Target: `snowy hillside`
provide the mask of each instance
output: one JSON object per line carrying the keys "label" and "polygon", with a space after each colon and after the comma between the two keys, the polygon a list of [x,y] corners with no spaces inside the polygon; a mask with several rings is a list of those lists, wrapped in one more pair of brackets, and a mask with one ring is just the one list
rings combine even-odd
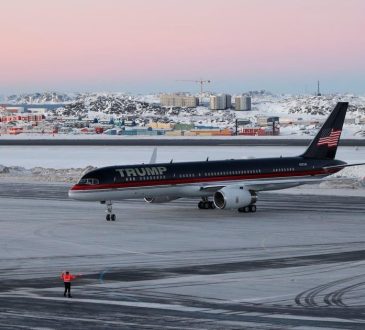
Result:
{"label": "snowy hillside", "polygon": [[[70,93],[45,92],[41,93],[13,95],[4,98],[10,103],[15,104],[27,104],[31,103],[35,104],[50,103],[68,103],[64,108],[59,110],[59,114],[72,115],[85,115],[90,111],[113,115],[130,114],[139,115],[143,114],[150,115],[177,115],[187,109],[174,108],[174,112],[169,109],[160,108],[158,95],[139,95],[135,96],[123,93]],[[365,116],[365,96],[357,96],[348,94],[340,95],[342,94],[325,95],[320,97],[307,95],[275,95],[265,91],[251,91],[246,93],[252,97],[253,111],[256,112],[269,115],[302,115],[325,116],[331,111],[337,102],[342,101],[346,101],[350,103],[348,114],[350,118],[361,116]],[[189,115],[208,115],[208,113],[196,112],[199,109],[189,109]],[[224,117],[224,113],[230,110],[216,112]],[[233,115],[241,113],[233,111]],[[201,111],[205,107],[200,107]],[[206,97],[205,101],[210,100]]]}
{"label": "snowy hillside", "polygon": [[347,118],[360,118],[365,117],[365,97],[349,95],[331,95],[318,97],[310,96],[282,96],[267,94],[253,94],[253,106],[251,112],[240,112],[232,110],[211,111],[208,107],[202,106],[195,108],[167,108],[161,107],[158,103],[158,98],[153,96],[134,96],[119,94],[105,94],[96,93],[92,94],[79,95],[73,102],[58,110],[58,115],[107,118],[125,116],[131,116],[161,119],[165,122],[178,122],[189,123],[193,122],[203,125],[211,125],[221,127],[232,125],[236,118],[246,118],[255,123],[254,117],[265,115],[266,116],[276,116],[274,115],[296,118],[300,117],[309,118],[325,118],[338,101],[349,101],[350,103]]}
{"label": "snowy hillside", "polygon": [[300,96],[290,95],[279,97],[281,98],[276,97],[254,98],[253,103],[254,110],[265,113],[270,113],[280,115],[297,115],[302,117],[303,115],[320,116],[327,116],[338,102],[349,102],[348,117],[351,118],[355,118],[361,116],[365,116],[365,96],[343,95],[334,94],[336,95],[312,96]]}
{"label": "snowy hillside", "polygon": [[163,114],[163,112],[157,112],[161,107],[145,102],[136,100],[136,98],[128,95],[113,93],[90,93],[86,94],[78,95],[74,101],[66,105],[62,108],[57,109],[55,114],[59,116],[79,116],[85,118],[85,117],[108,118],[114,118],[122,116],[122,115],[139,116],[150,113],[159,114]]}
{"label": "snowy hillside", "polygon": [[203,127],[229,128],[234,129],[236,119],[242,119],[249,123],[248,126],[256,126],[259,117],[266,116],[280,116],[281,136],[304,136],[313,135],[320,124],[339,101],[346,101],[350,103],[344,129],[343,138],[362,138],[365,133],[365,96],[359,96],[347,94],[343,95],[338,94],[321,96],[301,95],[275,95],[265,91],[252,91],[247,93],[252,97],[252,111],[236,111],[232,109],[227,110],[213,111],[208,108],[209,98],[204,98],[204,105],[196,108],[162,107],[159,103],[159,95],[131,95],[123,93],[82,93],[66,94],[51,92],[17,95],[8,96],[7,100],[13,104],[35,103],[39,104],[46,103],[61,104],[58,108],[47,113],[50,119],[53,115],[67,119],[68,117],[92,120],[96,119],[106,121],[122,119],[133,120],[138,126],[145,126],[151,121],[156,121],[164,123],[180,123]]}
{"label": "snowy hillside", "polygon": [[74,93],[70,94],[54,92],[44,92],[40,93],[33,93],[14,95],[7,96],[3,99],[8,103],[16,105],[17,104],[49,104],[64,103],[71,102],[75,100],[78,95]]}

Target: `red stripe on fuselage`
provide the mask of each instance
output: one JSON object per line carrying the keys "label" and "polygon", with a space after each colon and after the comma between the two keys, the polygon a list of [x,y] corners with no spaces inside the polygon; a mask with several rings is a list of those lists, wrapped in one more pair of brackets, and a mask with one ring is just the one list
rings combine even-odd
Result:
{"label": "red stripe on fuselage", "polygon": [[137,187],[147,187],[165,185],[185,184],[202,183],[221,181],[228,181],[237,180],[235,181],[245,180],[274,178],[289,177],[293,177],[325,174],[329,175],[335,173],[339,171],[339,169],[324,170],[322,169],[313,170],[290,172],[264,173],[247,175],[241,176],[242,175],[228,176],[200,177],[190,178],[181,178],[160,180],[138,181],[125,182],[121,183],[116,183],[92,185],[79,185],[77,184],[70,189],[73,191],[90,191],[106,189],[115,189]]}

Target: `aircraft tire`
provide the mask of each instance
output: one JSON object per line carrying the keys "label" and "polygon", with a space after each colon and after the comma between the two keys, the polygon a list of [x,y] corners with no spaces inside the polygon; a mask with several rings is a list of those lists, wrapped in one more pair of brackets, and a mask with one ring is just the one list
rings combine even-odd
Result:
{"label": "aircraft tire", "polygon": [[109,221],[111,220],[111,218],[110,214],[107,214],[106,216],[106,220]]}
{"label": "aircraft tire", "polygon": [[256,205],[250,205],[249,208],[249,212],[255,213],[257,209]]}
{"label": "aircraft tire", "polygon": [[211,207],[210,206],[210,202],[208,201],[204,202],[203,201],[204,209],[210,209]]}
{"label": "aircraft tire", "polygon": [[116,219],[116,215],[115,214],[111,214],[111,221],[115,221]]}
{"label": "aircraft tire", "polygon": [[250,207],[248,206],[244,207],[242,207],[238,209],[238,212],[242,213],[246,213],[251,212],[250,209]]}

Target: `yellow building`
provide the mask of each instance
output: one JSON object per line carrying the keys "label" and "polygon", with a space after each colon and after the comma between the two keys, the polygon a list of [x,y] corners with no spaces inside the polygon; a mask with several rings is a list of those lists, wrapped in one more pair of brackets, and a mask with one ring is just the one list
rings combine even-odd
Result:
{"label": "yellow building", "polygon": [[175,124],[174,123],[170,123],[154,122],[150,122],[148,125],[148,127],[151,127],[153,129],[157,129],[172,130],[175,126]]}
{"label": "yellow building", "polygon": [[186,96],[164,94],[160,96],[160,102],[161,106],[172,107],[188,107],[193,108],[198,106],[199,104],[199,100],[197,97],[191,96]]}

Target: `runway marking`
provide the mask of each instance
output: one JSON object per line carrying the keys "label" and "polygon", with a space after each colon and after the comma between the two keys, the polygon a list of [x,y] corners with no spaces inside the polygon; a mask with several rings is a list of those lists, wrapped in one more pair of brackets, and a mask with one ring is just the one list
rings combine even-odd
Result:
{"label": "runway marking", "polygon": [[[117,301],[113,300],[76,298],[68,299],[70,298],[52,297],[46,297],[40,296],[34,293],[26,292],[25,291],[23,295],[19,292],[17,292],[17,297],[21,297],[27,299],[33,299],[51,301],[60,301],[70,303],[80,303],[97,304],[129,307],[144,308],[166,310],[176,311],[183,312],[198,312],[212,314],[228,314],[233,311],[226,309],[201,308],[181,305],[143,302]],[[10,293],[5,293],[0,295],[2,297],[14,297],[14,294]],[[264,313],[257,313],[263,317]]]}
{"label": "runway marking", "polygon": [[263,316],[261,317],[275,318],[284,319],[282,318],[288,319],[299,320],[318,321],[334,322],[351,323],[365,323],[365,321],[363,320],[355,319],[357,320],[350,320],[337,318],[327,317],[320,317],[304,316],[300,316],[284,314],[271,314],[267,316]]}
{"label": "runway marking", "polygon": [[270,300],[280,298],[289,297],[287,298],[292,298],[293,296],[293,294],[286,294],[284,295],[278,295],[262,297],[255,298],[251,298],[228,300],[225,302],[230,303],[248,302],[255,302],[270,299]]}
{"label": "runway marking", "polygon": [[[52,316],[52,320],[83,322],[108,324],[115,325],[134,326],[150,328],[150,325],[145,325],[138,323],[127,322],[121,321],[110,321],[103,319],[79,318],[72,317],[68,316],[64,317],[60,316]],[[33,314],[31,315],[22,313],[4,312],[0,312],[0,315],[4,315],[6,317],[12,316],[17,317],[26,318],[41,319],[45,319],[49,321],[50,319],[49,315],[41,316],[39,314],[35,315]],[[16,328],[37,329],[53,329],[55,328],[38,327],[22,326],[16,325]],[[163,325],[164,329],[179,329],[180,327],[169,326]],[[9,324],[9,328],[14,326],[14,324]],[[4,324],[1,325],[4,326]]]}
{"label": "runway marking", "polygon": [[[109,301],[111,300],[83,299],[75,298],[43,297],[32,294],[31,296],[24,296],[23,298],[60,302],[67,302],[68,304],[81,303],[107,305],[131,307],[183,312],[195,312],[207,314],[223,314],[228,315],[232,314],[232,310],[230,310],[219,308],[203,308],[180,305],[143,302]],[[254,315],[263,319],[280,319],[304,321],[336,322],[346,324],[364,324],[365,320],[352,320],[330,317],[322,317],[286,314],[279,314],[254,312]],[[113,321],[109,321],[94,319],[89,319],[57,316],[56,319],[62,320],[85,321],[95,323],[105,322],[112,324],[130,324],[128,323]],[[22,313],[0,312],[0,315],[9,316],[18,316],[39,319],[49,319],[49,316],[29,315]],[[238,312],[234,311],[235,314],[245,316],[250,315],[250,313]],[[10,295],[3,294],[1,296],[5,297]],[[176,329],[174,326],[168,328]],[[130,323],[132,325],[136,325],[138,324]]]}
{"label": "runway marking", "polygon": [[[215,313],[216,309],[210,309],[194,307],[180,305],[156,303],[142,302],[118,301],[99,299],[101,300],[95,299],[70,298],[54,297],[45,297],[34,294],[28,294],[22,295],[18,292],[17,297],[21,297],[27,299],[33,299],[51,301],[60,301],[70,303],[86,303],[95,304],[110,305],[131,307],[144,308],[179,311],[184,312],[194,312]],[[6,293],[0,295],[2,297],[12,297],[15,295],[12,293]],[[229,310],[221,310],[225,312],[229,312]]]}

